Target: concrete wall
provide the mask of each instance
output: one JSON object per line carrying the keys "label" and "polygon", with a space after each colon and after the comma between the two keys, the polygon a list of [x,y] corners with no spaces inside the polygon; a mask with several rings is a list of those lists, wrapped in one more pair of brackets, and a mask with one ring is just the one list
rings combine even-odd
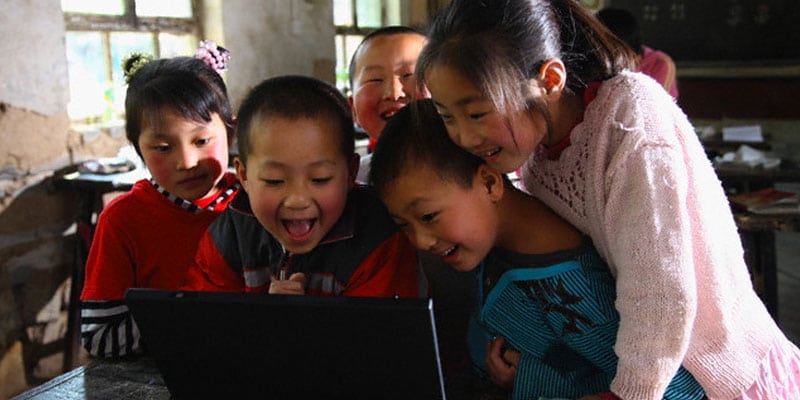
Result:
{"label": "concrete wall", "polygon": [[0,42],[0,52],[6,56],[0,66],[0,141],[0,184],[0,197],[5,198],[7,193],[19,189],[7,182],[9,176],[18,177],[43,170],[54,164],[65,163],[68,158],[67,146],[68,126],[66,107],[69,92],[64,40],[64,23],[59,0],[6,0],[0,8],[0,35],[5,39]]}
{"label": "concrete wall", "polygon": [[231,68],[226,74],[229,91],[234,107],[237,108],[242,99],[251,88],[264,79],[278,75],[289,74],[310,75],[332,83],[335,82],[335,60],[333,10],[331,1],[295,0],[271,0],[265,1],[233,0],[223,2],[222,11],[222,24],[224,28],[224,44],[232,53]]}

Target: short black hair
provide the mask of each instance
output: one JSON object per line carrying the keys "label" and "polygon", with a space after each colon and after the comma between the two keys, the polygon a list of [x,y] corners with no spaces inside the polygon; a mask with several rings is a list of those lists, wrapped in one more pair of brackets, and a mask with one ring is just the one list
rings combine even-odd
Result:
{"label": "short black hair", "polygon": [[392,26],[382,27],[366,35],[358,45],[351,58],[348,71],[348,77],[350,88],[352,91],[353,83],[353,78],[356,72],[356,59],[359,52],[365,45],[377,37],[384,36],[388,36],[402,34],[416,34],[425,37],[426,35],[421,31],[408,26],[398,25],[394,25]]}
{"label": "short black hair", "polygon": [[355,151],[354,146],[355,129],[349,105],[346,99],[337,88],[328,83],[312,77],[293,75],[287,75],[271,78],[263,81],[251,90],[242,103],[239,110],[236,130],[239,160],[245,165],[250,151],[250,130],[256,119],[264,119],[275,116],[291,119],[328,117],[335,120],[339,128],[340,138],[339,137],[340,148],[345,157],[351,156]]}
{"label": "short black hair", "polygon": [[415,100],[396,113],[388,122],[382,132],[372,155],[369,182],[382,197],[391,184],[405,171],[412,168],[430,167],[442,180],[455,183],[464,188],[471,187],[476,172],[484,160],[459,147],[449,137],[446,128],[431,99]]}

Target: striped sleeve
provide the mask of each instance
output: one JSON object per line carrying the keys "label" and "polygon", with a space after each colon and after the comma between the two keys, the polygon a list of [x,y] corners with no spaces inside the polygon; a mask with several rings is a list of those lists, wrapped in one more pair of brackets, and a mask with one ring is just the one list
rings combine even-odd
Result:
{"label": "striped sleeve", "polygon": [[132,318],[128,308],[123,301],[93,301],[81,301],[81,335],[84,348],[93,356],[103,358],[115,358],[142,353],[139,330]]}

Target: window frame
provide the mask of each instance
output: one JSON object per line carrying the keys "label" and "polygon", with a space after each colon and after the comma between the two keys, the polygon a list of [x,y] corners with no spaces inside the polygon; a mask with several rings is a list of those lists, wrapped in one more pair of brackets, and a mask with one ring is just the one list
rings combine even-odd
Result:
{"label": "window frame", "polygon": [[[204,37],[202,9],[202,0],[190,0],[192,17],[188,18],[170,17],[141,17],[136,14],[136,0],[124,0],[124,11],[122,15],[105,15],[64,11],[65,32],[97,32],[101,35],[106,78],[112,82],[114,65],[113,61],[111,37],[113,33],[123,32],[146,33],[150,36],[155,59],[161,56],[161,48],[159,38],[160,33],[168,33],[180,35],[193,35],[197,38]],[[86,117],[74,118],[70,117],[73,124],[87,125],[91,126],[100,124],[93,117]]]}
{"label": "window frame", "polygon": [[192,18],[158,17],[139,17],[135,12],[135,0],[125,0],[125,10],[123,15],[104,15],[77,13],[65,11],[64,15],[67,31],[117,31],[140,32],[165,32],[194,33],[201,37],[202,32],[200,0],[191,0]]}
{"label": "window frame", "polygon": [[[345,71],[349,71],[349,65],[352,53],[356,49],[350,49],[346,47],[347,42],[346,37],[351,36],[359,36],[363,37],[380,28],[396,24],[388,21],[387,0],[380,0],[381,8],[381,27],[364,27],[359,25],[357,0],[349,0],[351,4],[352,26],[334,24],[335,33],[334,42],[336,47],[341,37],[342,49],[336,49],[336,84],[339,86],[339,76],[338,61],[341,56],[345,61]],[[397,24],[423,30],[431,20],[450,0],[398,0],[400,5],[399,16],[400,20]],[[349,94],[351,89],[348,81],[344,87],[339,87],[345,95]]]}
{"label": "window frame", "polygon": [[[387,0],[380,0],[381,10],[381,25],[378,27],[363,27],[359,25],[357,2],[360,0],[348,0],[351,4],[351,11],[352,25],[334,25],[335,32],[334,35],[334,43],[341,41],[342,45],[340,50],[343,54],[337,54],[337,66],[336,75],[337,85],[339,84],[338,73],[339,73],[338,62],[340,55],[345,62],[344,71],[349,71],[349,65],[355,48],[351,49],[347,48],[347,36],[357,36],[364,37],[376,30],[389,25],[387,19]],[[346,95],[350,95],[352,89],[348,81],[343,87],[338,88]],[[403,24],[404,14],[403,9],[405,5],[403,0],[400,0],[401,10],[399,24]]]}

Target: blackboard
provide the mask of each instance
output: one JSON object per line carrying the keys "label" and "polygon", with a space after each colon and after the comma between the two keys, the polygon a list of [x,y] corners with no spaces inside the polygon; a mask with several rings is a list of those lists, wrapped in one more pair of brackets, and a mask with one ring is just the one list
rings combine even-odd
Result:
{"label": "blackboard", "polygon": [[643,42],[648,46],[665,51],[673,57],[676,62],[718,62],[763,65],[796,64],[800,61],[800,0],[608,0],[605,5],[630,10],[637,18],[642,30]]}

